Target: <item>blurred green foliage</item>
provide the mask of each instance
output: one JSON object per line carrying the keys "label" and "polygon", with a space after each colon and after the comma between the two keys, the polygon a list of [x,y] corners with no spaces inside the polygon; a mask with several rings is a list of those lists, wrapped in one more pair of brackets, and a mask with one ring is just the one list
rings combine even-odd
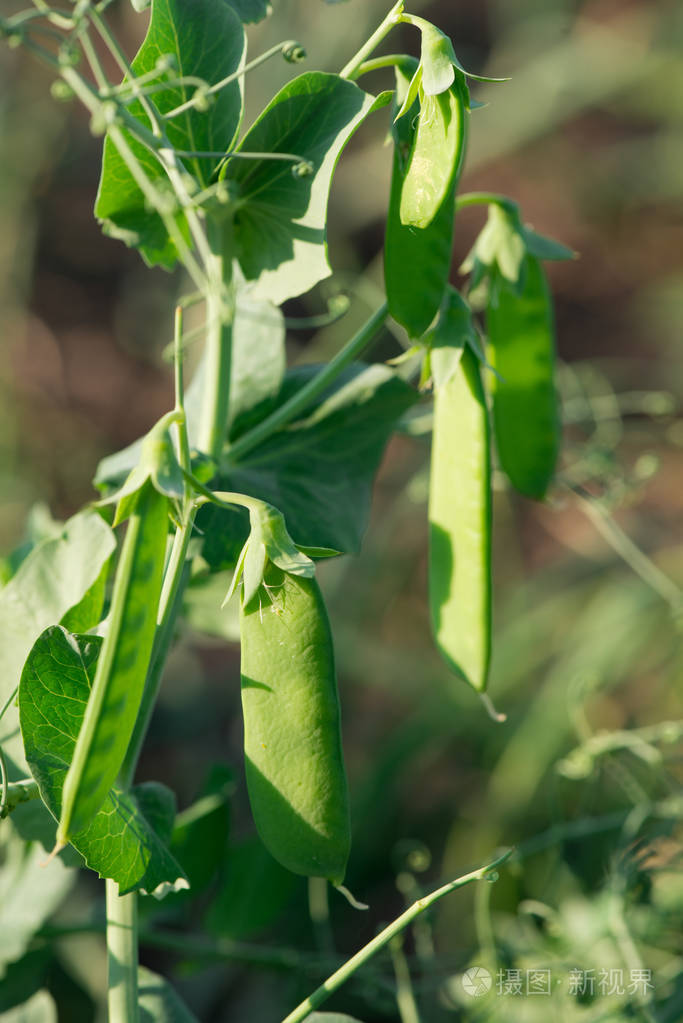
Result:
{"label": "blurred green foliage", "polygon": [[[500,844],[517,847],[497,884],[466,889],[445,901],[397,947],[355,977],[329,1005],[373,1023],[459,1020],[676,1021],[683,1017],[683,883],[681,869],[681,632],[683,419],[681,415],[683,68],[683,16],[677,3],[612,0],[488,0],[479,4],[412,2],[451,35],[461,61],[475,72],[512,76],[508,84],[478,86],[473,94],[490,105],[474,114],[463,188],[494,189],[518,201],[527,221],[580,253],[576,262],[552,267],[562,369],[565,447],[560,477],[546,504],[535,506],[498,487],[495,502],[496,627],[491,693],[508,722],[493,725],[475,696],[454,681],[430,645],[426,596],[426,445],[416,429],[392,442],[377,484],[373,518],[360,556],[321,566],[335,636],[353,805],[354,843],[347,884],[372,910],[363,916],[283,873],[254,843],[242,777],[237,648],[184,628],[172,659],[140,774],[175,787],[181,807],[203,800],[177,823],[176,846],[179,857],[193,827],[220,855],[199,868],[198,898],[180,896],[144,908],[143,961],[169,975],[202,1021],[278,1019],[344,958],[423,891],[480,863]],[[123,245],[101,238],[91,215],[100,153],[81,111],[50,99],[50,77],[19,50],[0,49],[0,495],[0,546],[5,554],[45,527],[46,515],[29,509],[41,501],[61,518],[92,497],[90,483],[98,458],[138,437],[169,405],[172,387],[160,354],[169,340],[177,277],[146,270]],[[333,288],[349,292],[352,310],[340,322],[319,331],[290,330],[290,359],[308,361],[330,354],[377,301],[389,170],[385,114],[362,128],[339,167],[332,193],[329,254],[339,273],[326,288],[286,308],[291,317],[318,313]],[[100,926],[97,889],[85,874],[74,897],[51,921],[63,936],[50,955],[40,940],[5,975],[0,1013],[21,1000],[39,977],[70,1021],[95,1019],[103,988],[92,937],[78,934]],[[386,12],[381,0],[327,6],[315,0],[275,0],[274,16],[251,32],[252,55],[287,37],[303,42],[312,68],[338,69]],[[292,72],[288,65],[271,63],[247,79],[248,122]],[[132,54],[145,21],[118,2],[110,16]],[[465,210],[456,224],[456,267],[479,229],[481,212]],[[467,994],[461,975],[472,966],[489,971],[492,988],[480,997]],[[386,44],[415,53],[416,40],[406,27]],[[258,927],[244,910],[245,892],[257,901]],[[201,612],[201,589],[193,596],[193,621]],[[217,763],[234,769],[234,782],[217,772]],[[94,966],[83,970],[84,947]]]}

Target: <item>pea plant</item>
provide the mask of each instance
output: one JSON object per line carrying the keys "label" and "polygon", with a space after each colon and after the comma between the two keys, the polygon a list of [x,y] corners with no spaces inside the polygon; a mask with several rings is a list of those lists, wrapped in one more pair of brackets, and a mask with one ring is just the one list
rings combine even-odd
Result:
{"label": "pea plant", "polygon": [[[20,814],[31,803],[54,845],[51,862],[36,874],[47,912],[61,897],[69,869],[83,865],[105,879],[110,1021],[165,1019],[169,1001],[184,1019],[192,1018],[163,979],[138,969],[138,908],[148,896],[160,899],[189,887],[188,871],[174,843],[175,795],[159,783],[134,784],[137,767],[190,579],[234,569],[225,601],[239,602],[245,776],[254,822],[265,848],[290,872],[328,881],[362,909],[343,885],[352,833],[331,630],[315,571],[319,560],[358,552],[368,517],[372,482],[389,437],[434,398],[429,501],[429,604],[434,641],[455,678],[475,688],[492,718],[499,717],[486,693],[491,647],[491,448],[511,486],[541,501],[555,474],[560,434],[555,385],[553,313],[542,262],[572,257],[570,250],[527,227],[515,202],[495,193],[457,193],[475,101],[451,41],[439,28],[395,3],[377,29],[338,74],[304,70],[283,87],[247,129],[242,130],[246,77],[267,59],[304,60],[303,46],[288,40],[248,61],[245,27],[270,13],[266,0],[152,0],[147,31],[136,57],[129,61],[107,22],[108,0],[76,0],[60,8],[37,0],[0,20],[0,34],[53,69],[55,99],[76,99],[88,109],[93,133],[104,138],[95,214],[105,233],[136,248],[148,266],[183,269],[188,291],[176,303],[174,340],[175,405],[137,443],[103,460],[94,479],[100,497],[22,555],[1,591],[2,815],[16,840],[30,840]],[[326,364],[285,368],[283,303],[308,291],[331,274],[326,245],[327,203],[336,162],[358,126],[388,107],[393,161],[384,253],[386,300]],[[508,853],[493,854],[490,861],[414,903],[297,1007],[282,1007],[285,1021],[351,1019],[315,1011],[348,977],[437,899],[472,881],[491,879]],[[469,281],[461,291],[451,284],[454,222],[459,208],[482,205],[488,218],[462,269]],[[195,304],[203,309],[203,354],[188,387],[184,379],[185,356],[198,331],[185,328],[186,310]],[[403,350],[386,364],[360,362],[391,317]],[[413,27],[419,56],[372,54],[400,24]],[[385,73],[389,88],[374,95],[357,84]],[[104,69],[114,61],[121,79],[111,83]]]}

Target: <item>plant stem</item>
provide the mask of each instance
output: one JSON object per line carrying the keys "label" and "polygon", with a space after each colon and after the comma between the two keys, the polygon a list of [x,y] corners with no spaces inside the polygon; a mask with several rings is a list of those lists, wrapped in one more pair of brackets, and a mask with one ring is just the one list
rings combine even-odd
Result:
{"label": "plant stem", "polygon": [[366,42],[340,72],[340,77],[353,80],[356,76],[360,67],[369,56],[395,25],[399,24],[403,13],[404,5],[403,0],[398,0],[391,9],[378,27]]}
{"label": "plant stem", "polygon": [[[489,863],[441,887],[430,894],[419,899],[358,952],[348,960],[303,1002],[298,1005],[281,1023],[301,1023],[310,1013],[316,1009],[360,967],[364,964],[377,952],[385,946],[411,922],[445,895],[474,881],[483,880],[512,855],[513,850],[509,849]],[[494,881],[495,875],[488,879]]]}
{"label": "plant stem", "polygon": [[256,447],[291,420],[302,411],[331,384],[343,369],[347,366],[367,347],[383,324],[388,314],[386,302],[379,308],[337,354],[315,376],[280,407],[228,447],[226,454],[229,461],[237,461],[246,453]]}
{"label": "plant stem", "polygon": [[396,67],[408,69],[411,65],[414,58],[404,54],[390,54],[365,61],[354,70],[354,79],[377,70],[380,70],[392,67]]}
{"label": "plant stem", "polygon": [[106,885],[107,948],[108,956],[108,1023],[138,1023],[138,985],[137,898],[136,893],[129,893],[119,897],[117,883],[107,878]]}
{"label": "plant stem", "polygon": [[176,425],[177,437],[177,454],[179,463],[184,471],[189,472],[191,467],[191,457],[184,404],[184,370],[182,340],[183,334],[184,308],[178,304],[175,309],[174,326],[174,375],[175,411],[179,412],[182,418]]}
{"label": "plant stem", "polygon": [[412,985],[409,966],[403,948],[402,935],[396,935],[389,944],[396,981],[396,1000],[400,1015],[401,1023],[421,1023],[418,1009]]}
{"label": "plant stem", "polygon": [[[0,819],[11,813],[15,807],[22,803],[37,799],[40,795],[37,783],[31,778],[23,779],[16,782],[8,782],[5,777],[3,784],[3,799],[0,803]],[[0,768],[6,776],[4,765],[4,757],[0,752]]]}
{"label": "plant stem", "polygon": [[228,221],[216,223],[209,221],[208,234],[211,254],[206,268],[211,282],[207,299],[206,380],[213,382],[213,388],[204,403],[198,438],[198,448],[213,458],[218,460],[226,439],[229,408],[233,320],[234,316],[234,289],[232,285],[232,268],[230,236],[232,232],[232,222]]}
{"label": "plant stem", "polygon": [[[210,96],[220,91],[234,81],[246,75],[246,73],[256,68],[291,45],[293,41],[286,41],[277,44],[247,63],[243,67],[210,86],[204,82],[203,96]],[[196,99],[193,97],[164,114],[164,120],[169,120],[194,108]]]}
{"label": "plant stem", "polygon": [[465,207],[475,205],[497,205],[507,210],[513,210],[517,208],[517,203],[505,196],[501,194],[489,192],[471,192],[456,196],[455,205],[456,212]]}

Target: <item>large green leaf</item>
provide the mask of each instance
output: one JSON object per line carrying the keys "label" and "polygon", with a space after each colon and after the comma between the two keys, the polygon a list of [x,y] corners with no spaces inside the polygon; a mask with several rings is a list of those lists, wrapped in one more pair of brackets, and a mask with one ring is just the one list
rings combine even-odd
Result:
{"label": "large green leaf", "polygon": [[[63,782],[71,760],[87,702],[102,641],[100,637],[74,636],[55,625],[41,635],[32,649],[21,677],[19,700],[21,727],[27,759],[44,801],[55,818],[60,819]],[[121,895],[136,888],[161,898],[166,891],[187,888],[187,878],[161,839],[170,834],[174,812],[173,796],[163,785],[139,785],[127,794],[114,785],[91,824],[73,836],[72,843],[90,868],[118,883]]]}
{"label": "large green leaf", "polygon": [[[325,547],[344,552],[358,552],[367,523],[373,479],[395,422],[416,399],[418,395],[396,373],[381,365],[365,366],[356,363],[338,379],[335,390],[326,394],[300,417],[252,451],[237,465],[225,463],[219,471],[221,489],[244,492],[268,501],[284,513],[288,531],[296,543],[312,547]],[[318,367],[305,367],[288,374],[281,400],[290,396]],[[218,511],[202,529],[229,529],[235,517]],[[218,545],[215,538],[208,537],[214,550]]]}
{"label": "large green leaf", "polygon": [[[4,704],[19,683],[22,667],[35,641],[48,626],[57,624],[70,609],[77,605],[96,583],[104,565],[114,551],[115,541],[113,532],[98,514],[86,510],[67,521],[57,535],[38,544],[25,559],[14,576],[0,592],[0,707]],[[25,775],[26,771],[18,724],[18,716],[15,706],[10,706],[0,722],[0,743],[17,767],[18,775]],[[98,621],[91,616],[98,609],[96,603],[90,605],[90,620],[86,618],[86,608],[82,605],[79,616],[81,626],[91,627]]]}
{"label": "large green leaf", "polygon": [[328,197],[332,175],[342,149],[353,132],[369,113],[390,100],[388,93],[376,98],[364,92],[352,83],[332,74],[309,71],[290,82],[276,95],[241,141],[239,148],[242,152],[293,154],[308,162],[310,173],[298,174],[292,162],[275,159],[234,159],[228,162],[226,174],[236,203],[235,234],[237,254],[247,280],[258,280],[254,293],[277,304],[308,290],[332,273],[327,258],[325,223]]}
{"label": "large green leaf", "polygon": [[23,955],[36,931],[41,927],[59,905],[76,879],[76,873],[58,859],[52,862],[47,869],[43,869],[45,852],[39,844],[25,842],[9,822],[3,821],[0,830],[0,921],[0,978],[4,976],[6,965],[17,960]]}
{"label": "large green leaf", "polygon": [[[132,64],[132,70],[138,77],[153,71],[162,57],[170,53],[177,63],[178,75],[197,77],[212,85],[238,70],[244,58],[245,38],[240,18],[223,0],[153,0],[151,19],[145,39]],[[158,214],[152,211],[123,157],[108,137],[105,142],[102,171],[95,212],[106,233],[138,248],[147,263],[172,268],[178,259],[177,249]],[[215,94],[207,113],[191,109],[167,122],[166,129],[170,141],[176,150],[198,152],[224,152],[232,146],[238,131],[242,114],[242,79],[238,79]],[[169,189],[165,172],[154,154],[126,130],[126,138],[148,179],[158,188]],[[179,85],[152,94],[152,98],[161,114],[167,113],[194,97],[196,85]],[[219,161],[215,158],[183,159],[184,165],[200,187],[206,187]],[[151,127],[140,103],[136,101],[127,107],[148,131]],[[177,221],[182,231],[186,231],[183,215],[178,211]]]}

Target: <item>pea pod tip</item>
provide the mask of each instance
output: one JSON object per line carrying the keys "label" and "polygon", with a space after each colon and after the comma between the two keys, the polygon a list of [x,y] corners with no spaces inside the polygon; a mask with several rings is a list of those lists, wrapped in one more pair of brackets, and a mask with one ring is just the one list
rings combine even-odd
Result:
{"label": "pea pod tip", "polygon": [[489,717],[496,723],[504,723],[507,719],[507,714],[497,711],[492,701],[486,692],[479,692],[479,695]]}
{"label": "pea pod tip", "polygon": [[53,859],[65,848],[68,843],[57,838],[57,839],[53,848],[45,860],[40,863],[41,868],[46,868]]}
{"label": "pea pod tip", "polygon": [[361,911],[366,911],[370,908],[368,904],[363,903],[356,899],[354,895],[343,884],[332,881],[333,886],[349,903],[354,909]]}

